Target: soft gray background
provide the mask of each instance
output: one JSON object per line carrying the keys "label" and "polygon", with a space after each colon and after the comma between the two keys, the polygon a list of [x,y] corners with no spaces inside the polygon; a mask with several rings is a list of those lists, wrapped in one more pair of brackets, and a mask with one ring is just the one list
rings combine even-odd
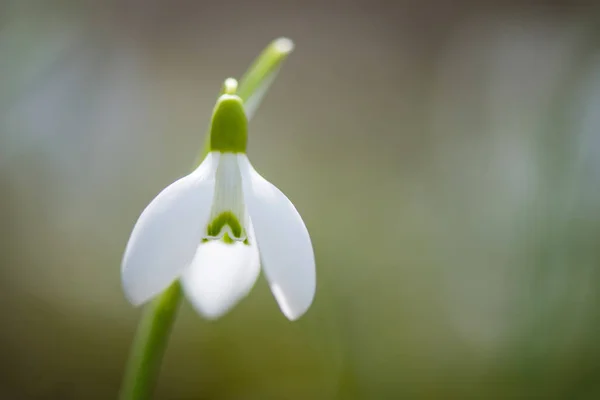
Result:
{"label": "soft gray background", "polygon": [[127,304],[120,287],[120,259],[133,224],[144,207],[160,189],[189,170],[201,145],[215,97],[223,78],[240,75],[267,42],[281,35],[292,37],[297,46],[251,124],[249,155],[256,168],[294,200],[312,235],[318,264],[318,289],[314,305],[301,321],[291,324],[280,313],[262,277],[248,298],[217,323],[203,320],[185,303],[175,326],[157,390],[157,399],[593,399],[600,395],[600,248],[600,15],[590,2],[408,1],[188,2],[186,1],[0,2],[0,399],[115,399],[127,353],[140,311]]}

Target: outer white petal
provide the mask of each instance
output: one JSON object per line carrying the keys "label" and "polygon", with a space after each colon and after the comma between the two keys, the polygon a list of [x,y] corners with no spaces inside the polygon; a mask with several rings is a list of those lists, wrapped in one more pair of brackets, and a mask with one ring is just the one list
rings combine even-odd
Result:
{"label": "outer white petal", "polygon": [[217,318],[223,315],[248,294],[256,281],[260,271],[258,251],[254,240],[249,239],[251,245],[246,245],[241,242],[237,242],[233,244],[227,244],[219,240],[211,241],[200,245],[191,266],[184,271],[181,280],[187,298],[198,312],[208,318]]}
{"label": "outer white petal", "polygon": [[214,192],[214,175],[220,156],[212,152],[195,171],[171,184],[155,197],[142,213],[134,227],[125,251],[122,263],[122,280],[125,293],[129,300],[136,305],[142,304],[162,291],[190,264],[205,232]]}
{"label": "outer white petal", "polygon": [[243,182],[244,198],[254,229],[264,272],[269,282],[272,291],[283,313],[291,320],[295,320],[305,313],[311,304],[315,294],[316,282],[315,263],[313,249],[308,232],[304,223],[296,209],[283,193],[256,172],[244,154],[239,154],[238,158]]}

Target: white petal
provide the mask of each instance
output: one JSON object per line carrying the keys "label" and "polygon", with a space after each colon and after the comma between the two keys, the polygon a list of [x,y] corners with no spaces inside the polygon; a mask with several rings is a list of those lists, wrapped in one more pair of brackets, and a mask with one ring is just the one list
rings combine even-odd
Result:
{"label": "white petal", "polygon": [[133,229],[122,262],[122,280],[125,294],[134,305],[142,304],[162,291],[179,276],[192,260],[205,231],[211,206],[214,189],[214,176],[220,155],[211,153],[195,171],[171,184],[155,197],[142,213]]}
{"label": "white petal", "polygon": [[214,319],[223,315],[248,294],[252,288],[260,272],[258,251],[254,240],[251,240],[249,245],[238,242],[227,244],[220,240],[214,240],[201,244],[190,267],[184,271],[181,280],[187,298],[198,312],[208,318]]}
{"label": "white petal", "polygon": [[238,158],[242,179],[245,201],[255,233],[263,269],[276,299],[283,313],[291,320],[295,320],[305,313],[312,302],[316,287],[315,264],[313,249],[307,229],[299,214],[293,205],[282,192],[256,172],[245,155],[241,154]]}

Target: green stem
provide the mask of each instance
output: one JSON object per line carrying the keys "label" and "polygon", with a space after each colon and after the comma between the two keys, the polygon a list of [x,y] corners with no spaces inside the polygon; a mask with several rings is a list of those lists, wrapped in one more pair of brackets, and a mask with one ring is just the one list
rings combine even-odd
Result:
{"label": "green stem", "polygon": [[[182,299],[182,290],[180,284],[177,280],[166,290],[146,306],[133,342],[120,393],[120,400],[146,400],[151,398],[157,379],[162,361],[168,342],[168,338],[175,320],[177,311]],[[244,75],[237,89],[237,93],[244,102],[252,101],[252,112],[247,112],[249,119],[257,108],[273,80],[282,63],[293,50],[293,44],[289,39],[281,38],[273,41],[257,58]],[[208,140],[197,162],[196,166],[205,158],[210,147]],[[230,80],[224,84],[221,93],[228,92],[237,88],[231,88],[234,81]]]}
{"label": "green stem", "polygon": [[149,304],[145,308],[134,339],[120,395],[121,400],[138,399],[149,399],[153,391],[163,355],[166,349],[168,338],[176,316],[176,312],[182,299],[182,291],[180,283],[176,281],[166,290]]}

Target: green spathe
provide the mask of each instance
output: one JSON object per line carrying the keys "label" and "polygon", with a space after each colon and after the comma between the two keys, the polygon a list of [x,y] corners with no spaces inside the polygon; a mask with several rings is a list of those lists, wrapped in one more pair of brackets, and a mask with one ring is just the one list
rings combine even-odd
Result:
{"label": "green spathe", "polygon": [[244,109],[242,100],[237,95],[223,94],[218,100],[213,113],[210,135],[210,150],[214,151],[236,153],[245,153],[247,146],[247,118]]}

